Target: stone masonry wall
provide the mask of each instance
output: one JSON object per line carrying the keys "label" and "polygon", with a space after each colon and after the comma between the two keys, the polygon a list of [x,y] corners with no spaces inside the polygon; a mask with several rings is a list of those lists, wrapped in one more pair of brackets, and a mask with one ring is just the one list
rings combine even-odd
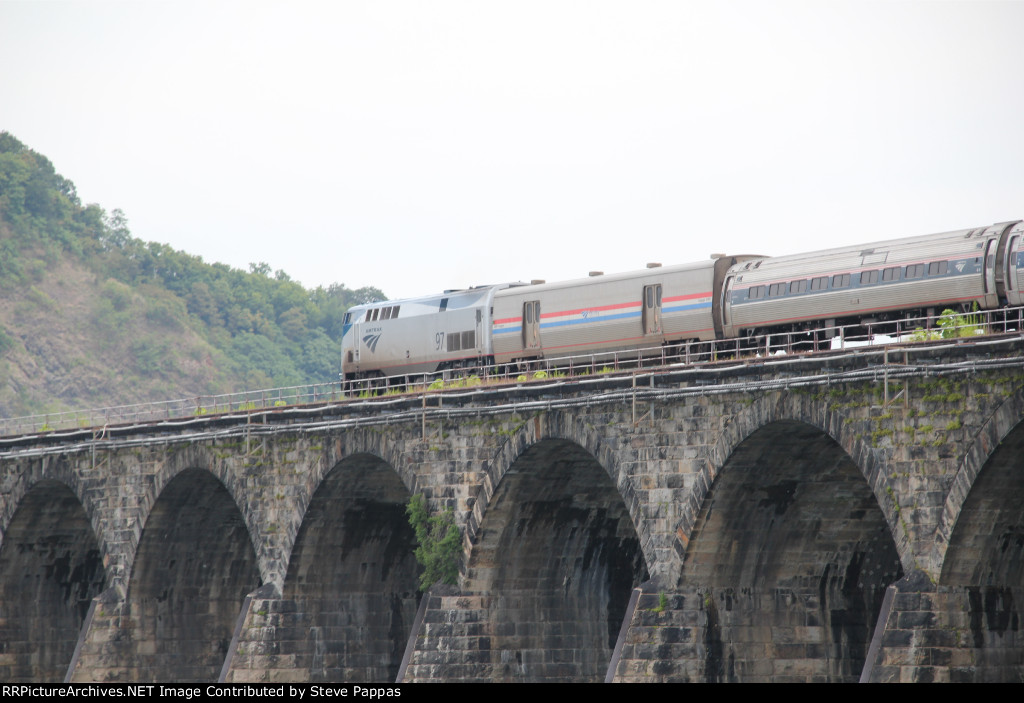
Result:
{"label": "stone masonry wall", "polygon": [[[421,492],[435,511],[451,506],[464,537],[460,582],[453,593],[431,594],[405,680],[603,679],[631,589],[650,578],[658,592],[645,592],[628,628],[615,680],[838,680],[1011,679],[1019,675],[1020,540],[1015,537],[1024,493],[1014,447],[1024,446],[1024,372],[1017,368],[891,379],[889,404],[879,377],[833,382],[830,377],[867,362],[830,360],[719,371],[712,379],[687,372],[642,377],[635,388],[611,379],[540,385],[474,400],[395,401],[400,412],[366,415],[368,426],[344,418],[305,425],[289,415],[202,432],[158,430],[148,443],[102,439],[59,446],[54,454],[8,451],[0,456],[0,586],[4,645],[0,665],[14,678],[60,678],[78,642],[74,681],[146,679],[311,680],[393,676],[417,599],[400,512],[406,497]],[[88,621],[87,630],[28,646],[24,635],[43,626],[12,610],[24,572],[33,573],[43,613],[73,612],[68,632]],[[15,546],[59,540],[75,546],[32,563],[14,559]],[[173,598],[221,604],[216,626],[189,619]],[[586,626],[532,629],[527,614],[562,611]],[[199,555],[228,589],[203,584],[189,555]],[[199,669],[183,663],[168,648],[213,652]],[[900,581],[886,612],[880,598],[901,574],[924,574]],[[317,567],[338,552],[352,556],[335,570]],[[971,634],[949,647],[942,643],[948,629]],[[515,569],[506,556],[528,543]],[[180,620],[173,638],[158,621]],[[392,515],[368,528],[365,515]],[[80,576],[49,566],[62,559]],[[743,518],[771,529],[743,530]],[[802,386],[811,370],[824,382]],[[183,520],[192,530],[162,530]],[[935,357],[973,353],[946,349]]]}

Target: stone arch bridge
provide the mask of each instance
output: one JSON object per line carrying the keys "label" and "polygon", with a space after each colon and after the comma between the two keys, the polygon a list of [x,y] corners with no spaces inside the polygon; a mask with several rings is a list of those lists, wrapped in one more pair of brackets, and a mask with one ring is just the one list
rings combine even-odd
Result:
{"label": "stone arch bridge", "polygon": [[[971,681],[1020,680],[1024,673],[1021,615],[1024,604],[1024,367],[1020,338],[883,350],[544,381],[507,387],[190,419],[145,426],[0,439],[0,678],[6,681]],[[412,494],[423,494],[434,512],[452,508],[463,539],[458,584],[419,591],[415,543],[404,509]]]}

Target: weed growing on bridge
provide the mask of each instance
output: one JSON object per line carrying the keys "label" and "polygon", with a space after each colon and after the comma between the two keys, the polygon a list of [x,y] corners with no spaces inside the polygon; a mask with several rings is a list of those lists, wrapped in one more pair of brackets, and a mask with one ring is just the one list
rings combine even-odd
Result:
{"label": "weed growing on bridge", "polygon": [[416,494],[410,498],[406,511],[415,534],[418,546],[415,551],[415,557],[424,570],[420,577],[420,590],[425,591],[438,581],[452,585],[457,582],[459,557],[461,552],[461,536],[455,524],[453,511],[449,508],[439,515],[430,516],[423,494]]}

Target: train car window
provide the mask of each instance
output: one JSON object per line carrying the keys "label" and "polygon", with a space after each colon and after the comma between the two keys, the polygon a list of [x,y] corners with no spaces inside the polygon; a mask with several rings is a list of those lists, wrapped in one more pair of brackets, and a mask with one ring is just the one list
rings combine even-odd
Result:
{"label": "train car window", "polygon": [[807,279],[803,279],[790,282],[789,287],[789,293],[791,294],[802,293],[806,292],[808,284]]}
{"label": "train car window", "polygon": [[906,267],[905,272],[905,279],[921,278],[924,274],[924,264],[911,264]]}
{"label": "train car window", "polygon": [[757,286],[749,288],[749,299],[760,299],[765,297],[765,286]]}
{"label": "train car window", "polygon": [[861,271],[860,281],[861,285],[873,284],[878,282],[879,278],[879,270],[872,270],[868,271]]}
{"label": "train car window", "polygon": [[828,287],[828,277],[816,277],[811,280],[811,290],[813,291],[826,290]]}
{"label": "train car window", "polygon": [[848,272],[844,274],[837,274],[832,277],[832,288],[838,288],[849,287],[851,280],[851,276]]}
{"label": "train car window", "polygon": [[882,278],[883,282],[897,280],[898,276],[899,267],[891,267],[883,270],[882,274]]}
{"label": "train car window", "polygon": [[784,294],[786,289],[786,283],[776,283],[770,285],[768,289],[768,293],[769,297],[776,297],[780,296]]}
{"label": "train car window", "polygon": [[948,261],[938,261],[936,262],[931,262],[928,267],[928,275],[944,275],[948,270]]}

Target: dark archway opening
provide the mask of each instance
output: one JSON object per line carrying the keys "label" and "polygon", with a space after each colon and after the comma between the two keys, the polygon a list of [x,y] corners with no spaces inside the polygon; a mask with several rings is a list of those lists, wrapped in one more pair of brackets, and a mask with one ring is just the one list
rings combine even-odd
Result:
{"label": "dark archway opening", "polygon": [[970,676],[960,679],[985,682],[1020,681],[1024,675],[1024,423],[1020,423],[1007,435],[985,463],[962,506],[948,545],[940,579],[941,584],[958,588],[939,595],[950,599],[947,609],[955,609],[957,600],[968,615],[969,642],[961,643],[974,647]]}
{"label": "dark archway opening", "polygon": [[104,589],[105,575],[96,538],[82,505],[68,487],[56,481],[44,480],[35,484],[22,500],[4,535],[0,556],[0,635],[7,664],[0,668],[0,680],[12,683],[62,682],[67,672],[91,600]]}
{"label": "dark archway opening", "polygon": [[181,472],[165,487],[147,519],[135,558],[128,596],[129,612],[134,628],[131,634],[134,651],[126,664],[130,680],[186,682],[216,681],[222,667],[245,596],[261,584],[256,556],[243,516],[226,488],[208,471],[193,469]]}
{"label": "dark archway opening", "polygon": [[489,596],[490,604],[490,680],[543,681],[603,681],[633,587],[648,579],[648,572],[635,529],[622,498],[608,474],[586,450],[567,440],[544,440],[525,451],[508,470],[492,498],[467,571],[467,590]]}
{"label": "dark archway opening", "polygon": [[308,671],[310,681],[395,681],[418,607],[418,567],[414,556],[415,538],[405,511],[410,494],[393,469],[380,459],[363,453],[342,461],[324,480],[310,502],[292,552],[283,597],[296,602],[298,617],[287,625],[282,635],[296,640],[297,668]]}
{"label": "dark archway opening", "polygon": [[865,479],[845,451],[822,431],[800,422],[782,420],[763,427],[739,445],[719,473],[705,499],[690,538],[683,567],[682,590],[699,590],[705,628],[704,679],[711,681],[858,681],[887,587],[902,576],[901,563],[888,523]]}

